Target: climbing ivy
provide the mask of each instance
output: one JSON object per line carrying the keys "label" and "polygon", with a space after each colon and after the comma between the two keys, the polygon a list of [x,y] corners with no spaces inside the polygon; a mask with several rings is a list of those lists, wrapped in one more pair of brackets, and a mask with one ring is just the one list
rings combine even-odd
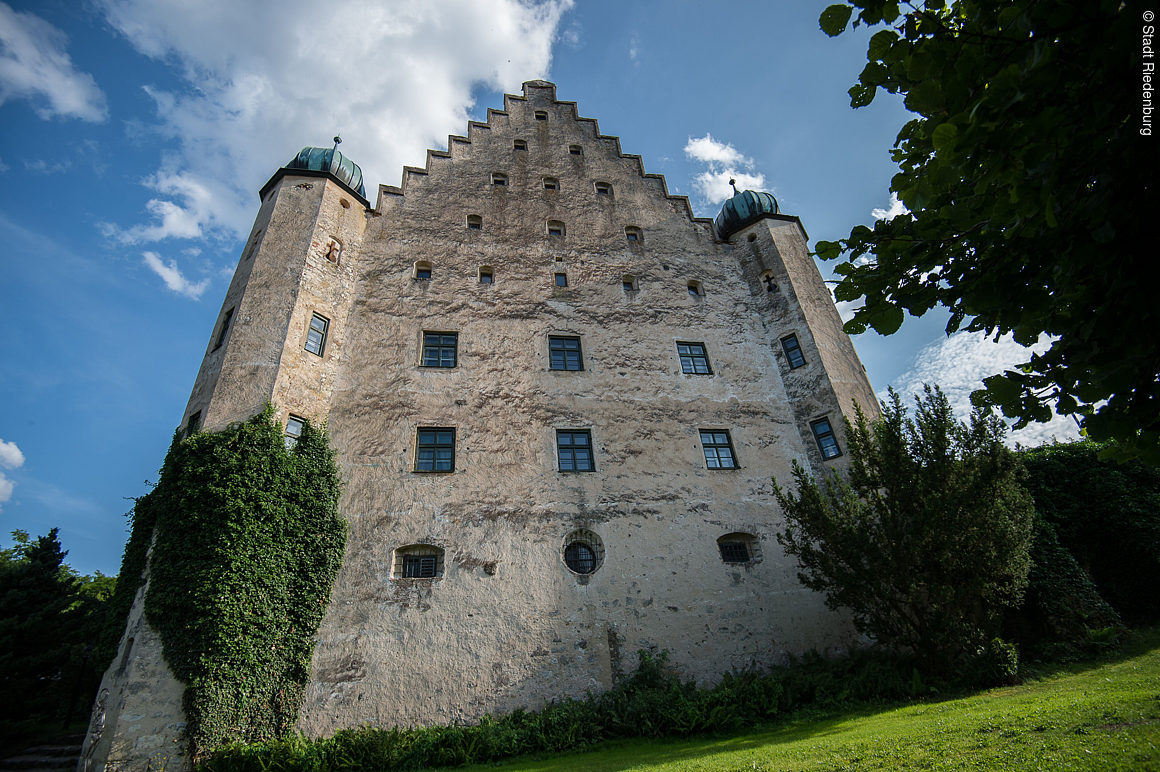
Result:
{"label": "climbing ivy", "polygon": [[220,432],[198,432],[186,438],[174,437],[155,490],[138,502],[126,562],[136,571],[141,543],[149,544],[145,529],[156,529],[145,608],[146,618],[161,638],[165,658],[177,678],[186,684],[184,703],[191,753],[195,763],[224,743],[268,740],[284,735],[295,722],[308,678],[314,635],[322,619],[345,547],[346,529],[336,510],[341,486],[326,431],[306,424],[297,443],[288,450],[270,406],[264,413]]}

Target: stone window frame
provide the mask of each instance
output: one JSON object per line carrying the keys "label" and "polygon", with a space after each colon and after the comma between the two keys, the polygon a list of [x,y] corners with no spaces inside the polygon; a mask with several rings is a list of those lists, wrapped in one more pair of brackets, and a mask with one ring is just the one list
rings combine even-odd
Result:
{"label": "stone window frame", "polygon": [[548,121],[548,115],[547,111],[543,110],[535,110],[533,116],[535,121]]}
{"label": "stone window frame", "polygon": [[761,283],[765,285],[767,293],[770,293],[779,291],[779,287],[774,280],[775,275],[773,270],[767,270],[762,273],[760,277]]}
{"label": "stone window frame", "polygon": [[326,252],[324,256],[327,261],[337,266],[341,265],[341,259],[344,248],[343,242],[336,237],[330,237],[328,243]]}
{"label": "stone window frame", "polygon": [[694,279],[687,280],[687,290],[689,296],[699,299],[703,299],[705,295],[705,290],[702,282]]}
{"label": "stone window frame", "polygon": [[[449,474],[455,472],[455,456],[457,436],[457,427],[439,427],[423,426],[416,427],[415,442],[415,461],[413,471],[418,474]],[[450,448],[449,466],[445,468],[439,468],[439,451]],[[431,468],[422,468],[428,460],[422,457],[425,449],[431,449],[432,455],[429,460]],[[429,442],[424,442],[424,433],[430,433],[434,435]],[[450,442],[444,442],[441,434],[450,433]]]}
{"label": "stone window frame", "polygon": [[[445,550],[437,545],[426,543],[418,542],[396,548],[393,553],[391,575],[392,579],[410,579],[433,580],[442,578],[444,574],[445,562]],[[424,575],[426,566],[430,567],[430,575]],[[413,571],[413,575],[408,575],[409,570]]]}
{"label": "stone window frame", "polygon": [[229,332],[232,319],[236,309],[236,306],[228,309],[225,313],[222,321],[221,328],[211,352],[216,351],[222,347],[225,342]]}
{"label": "stone window frame", "polygon": [[[430,281],[433,277],[433,266],[431,262],[426,260],[414,261],[412,277],[414,281]],[[426,275],[422,275],[425,271]]]}
{"label": "stone window frame", "polygon": [[[762,561],[763,557],[759,537],[753,534],[745,532],[732,532],[719,537],[716,541],[719,556],[723,563],[730,565],[753,565]],[[741,560],[736,559],[740,554],[740,549],[744,549],[745,557]]]}
{"label": "stone window frame", "polygon": [[564,289],[568,288],[568,279],[566,271],[558,271],[553,274],[553,286],[557,289]]}
{"label": "stone window frame", "polygon": [[[594,531],[584,528],[579,528],[571,531],[562,539],[560,554],[561,561],[569,572],[581,578],[590,576],[601,568],[605,562],[606,552],[602,539]],[[591,566],[589,570],[585,570],[587,561],[591,559]],[[590,558],[584,554],[584,549],[590,554]]]}
{"label": "stone window frame", "polygon": [[542,180],[543,190],[558,192],[561,190],[561,184],[559,178],[551,176],[543,176]]}
{"label": "stone window frame", "polygon": [[466,216],[466,227],[470,230],[482,230],[483,226],[483,221],[482,216],[475,214],[470,214]]}
{"label": "stone window frame", "polygon": [[[549,334],[547,338],[548,350],[548,370],[558,372],[584,372],[583,340],[580,335],[557,334]],[[574,350],[566,345],[570,341],[575,341],[576,363],[578,367],[569,367],[569,360],[568,353]],[[562,351],[564,367],[553,367],[552,351]],[[559,341],[565,344],[553,349],[553,343]]]}
{"label": "stone window frame", "polygon": [[[422,330],[419,367],[429,369],[455,369],[458,365],[458,331]],[[436,353],[436,364],[428,364],[428,350]],[[445,354],[449,349],[451,353],[452,364],[443,364]],[[447,343],[445,339],[449,337],[453,338],[452,343]],[[429,338],[439,338],[430,342]]]}
{"label": "stone window frame", "polygon": [[583,147],[580,145],[569,145],[569,155],[574,156],[583,156]]}
{"label": "stone window frame", "polygon": [[493,267],[489,265],[479,266],[477,276],[480,284],[491,285],[495,283],[495,271]]}
{"label": "stone window frame", "polygon": [[828,415],[810,421],[810,426],[819,450],[823,459],[828,461],[841,456],[842,452]]}
{"label": "stone window frame", "polygon": [[300,438],[306,419],[294,414],[288,414],[286,424],[284,431],[284,443],[287,450],[291,450],[297,443]]}
{"label": "stone window frame", "polygon": [[[732,440],[731,431],[723,428],[702,428],[698,430],[702,453],[706,469],[713,471],[722,471],[741,469]],[[726,466],[721,465],[722,456],[720,455],[722,450],[728,450],[731,466]],[[711,438],[708,443],[704,440],[707,434]],[[719,439],[722,435],[725,438],[723,442]],[[716,466],[711,465],[713,461],[717,462]]]}
{"label": "stone window frame", "polygon": [[[557,471],[561,473],[582,473],[595,472],[595,454],[592,436],[592,430],[588,428],[580,429],[556,428],[556,449]],[[586,450],[588,456],[585,467],[581,467],[576,455],[577,450]],[[572,453],[569,462],[572,468],[565,469],[565,453]],[[576,444],[575,439],[578,435],[586,438],[585,443]],[[568,439],[567,444],[563,443],[564,437]]]}
{"label": "stone window frame", "polygon": [[527,144],[526,140],[517,138],[513,140],[513,151],[527,151]]}
{"label": "stone window frame", "polygon": [[[714,372],[707,354],[707,347],[704,342],[683,341],[679,340],[676,343],[682,375],[707,375],[712,376]],[[699,360],[703,360],[705,370],[701,371],[696,369]],[[699,354],[692,351],[692,347],[697,347],[701,350]],[[688,364],[691,369],[686,369],[686,359],[690,360]],[[687,351],[682,352],[682,347],[686,347]]]}
{"label": "stone window frame", "polygon": [[188,438],[201,429],[202,410],[198,410],[189,415],[184,430],[184,436]]}
{"label": "stone window frame", "polygon": [[780,339],[783,350],[791,370],[797,369],[806,365],[807,363],[799,341],[795,333],[791,333]]}
{"label": "stone window frame", "polygon": [[624,274],[621,279],[622,288],[624,292],[630,296],[635,296],[635,293],[639,291],[639,286],[637,278],[631,274]]}
{"label": "stone window frame", "polygon": [[631,244],[643,244],[643,231],[640,227],[632,225],[627,225],[624,229],[626,240]]}
{"label": "stone window frame", "polygon": [[[324,359],[330,330],[331,320],[315,311],[313,311],[305,333],[304,350]],[[316,326],[317,321],[320,325]]]}
{"label": "stone window frame", "polygon": [[550,237],[557,238],[566,238],[566,226],[564,222],[559,220],[546,220],[546,234]]}
{"label": "stone window frame", "polygon": [[507,187],[509,179],[507,173],[497,172],[492,172],[490,177],[492,187]]}
{"label": "stone window frame", "polygon": [[594,181],[593,185],[596,196],[603,196],[614,197],[614,190],[612,184],[604,181]]}

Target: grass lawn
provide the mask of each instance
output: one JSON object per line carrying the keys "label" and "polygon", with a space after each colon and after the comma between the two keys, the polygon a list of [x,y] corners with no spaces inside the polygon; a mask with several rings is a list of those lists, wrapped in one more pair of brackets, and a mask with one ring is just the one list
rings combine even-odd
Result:
{"label": "grass lawn", "polygon": [[1154,629],[1139,637],[1114,660],[1053,669],[1041,679],[1018,686],[987,691],[966,698],[796,720],[769,728],[726,737],[652,741],[620,741],[601,744],[586,752],[457,768],[461,770],[517,772],[615,772],[688,772],[867,770],[1090,770],[1094,771],[1141,770],[1160,772],[1160,630]]}

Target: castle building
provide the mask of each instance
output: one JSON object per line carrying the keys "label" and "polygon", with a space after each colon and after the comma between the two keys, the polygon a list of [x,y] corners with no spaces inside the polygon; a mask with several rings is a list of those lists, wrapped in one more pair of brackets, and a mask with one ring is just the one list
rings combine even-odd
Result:
{"label": "castle building", "polygon": [[[405,168],[401,187],[380,185],[374,206],[367,200],[359,168],[335,149],[307,148],[260,189],[261,205],[207,346],[182,423],[190,428],[219,429],[274,405],[290,443],[303,420],[326,421],[344,481],[340,511],[350,526],[346,552],[317,641],[298,729],[313,737],[368,723],[385,727],[457,722],[608,688],[635,666],[637,649],[666,650],[685,675],[710,684],[730,669],[781,663],[789,653],[846,647],[855,638],[852,625],[796,580],[797,567],[774,539],[783,517],[772,495],[771,477],[787,486],[794,460],[821,476],[846,463],[842,418],[858,403],[873,414],[877,401],[811,255],[803,225],[765,193],[741,192],[712,220],[695,217],[686,197],[670,195],[663,177],[653,174],[545,81],[531,81],[442,151],[428,151],[426,168]],[[182,726],[181,691],[140,608],[147,585],[139,594],[118,654],[103,683],[102,734],[89,740],[89,769],[155,766],[171,756]]]}

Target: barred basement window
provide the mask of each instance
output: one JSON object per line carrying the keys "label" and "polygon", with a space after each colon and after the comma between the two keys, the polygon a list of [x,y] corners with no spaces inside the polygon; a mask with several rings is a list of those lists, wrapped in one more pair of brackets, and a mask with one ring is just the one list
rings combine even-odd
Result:
{"label": "barred basement window", "polygon": [[223,319],[222,326],[219,335],[213,348],[214,351],[218,350],[223,344],[227,336],[234,311],[234,308],[230,308],[226,313]]}
{"label": "barred basement window", "polygon": [[557,443],[559,471],[563,472],[578,471],[594,471],[594,461],[591,446],[590,432],[586,430],[580,431],[563,431],[557,430]]}
{"label": "barred basement window", "polygon": [[579,337],[549,336],[550,370],[562,370],[579,371],[583,369],[581,345]]}
{"label": "barred basement window", "polygon": [[577,156],[582,155],[582,147],[579,145],[569,145],[569,151],[570,155]]}
{"label": "barred basement window", "polygon": [[554,191],[559,190],[559,179],[552,177],[543,177],[543,186],[545,190],[552,190]]}
{"label": "barred basement window", "polygon": [[519,139],[514,139],[514,150],[519,151],[527,151],[527,144],[525,140]]}
{"label": "barred basement window", "polygon": [[454,472],[455,428],[419,428],[417,432],[416,472]]}
{"label": "barred basement window", "polygon": [[781,339],[784,352],[792,370],[807,364],[804,357],[797,339],[796,335],[792,334]]}
{"label": "barred basement window", "polygon": [[495,186],[507,186],[507,175],[500,173],[492,173],[491,177],[492,185]]}
{"label": "barred basement window", "polygon": [[700,436],[707,467],[711,469],[729,469],[738,468],[728,431],[713,431],[701,430]]}
{"label": "barred basement window", "polygon": [[823,418],[810,423],[813,432],[823,459],[827,460],[838,457],[841,453],[828,418]]}
{"label": "barred basement window", "polygon": [[397,579],[409,578],[418,579],[432,579],[441,577],[444,572],[444,550],[434,545],[420,544],[414,544],[395,549],[394,562],[392,570],[392,578]]}
{"label": "barred basement window", "polygon": [[760,540],[752,534],[744,533],[731,533],[718,538],[717,542],[722,561],[726,563],[751,563],[760,562],[761,558]]}
{"label": "barred basement window", "polygon": [[569,570],[577,574],[586,575],[592,574],[601,567],[605,555],[605,551],[600,537],[592,531],[585,529],[578,529],[565,536],[562,556],[565,564]]}
{"label": "barred basement window", "polygon": [[454,368],[457,364],[457,333],[424,332],[423,338],[422,367]]}
{"label": "barred basement window", "polygon": [[284,434],[284,442],[287,450],[292,449],[297,443],[301,435],[304,425],[305,419],[292,414],[288,416],[286,427]]}
{"label": "barred basement window", "polygon": [[701,343],[692,343],[678,342],[677,346],[683,374],[712,374],[707,355],[706,347]]}
{"label": "barred basement window", "polygon": [[310,323],[305,346],[307,351],[321,357],[324,354],[329,324],[329,320],[314,312]]}
{"label": "barred basement window", "polygon": [[467,228],[475,230],[482,230],[482,217],[478,215],[468,215],[466,220]]}
{"label": "barred basement window", "polygon": [[540,121],[548,121],[548,115],[546,111],[538,110],[534,112],[535,120]]}

